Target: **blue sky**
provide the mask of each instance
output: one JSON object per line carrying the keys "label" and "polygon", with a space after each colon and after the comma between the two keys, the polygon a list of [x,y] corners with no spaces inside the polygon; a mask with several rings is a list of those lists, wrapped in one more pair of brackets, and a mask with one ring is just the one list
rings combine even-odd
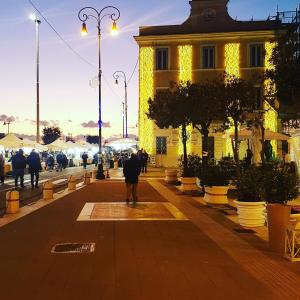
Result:
{"label": "blue sky", "polygon": [[[149,1],[131,0],[96,1],[70,0],[32,0],[59,32],[77,52],[93,64],[97,66],[97,43],[95,23],[91,22],[87,23],[90,35],[84,38],[80,36],[81,24],[77,17],[78,11],[85,6],[93,6],[100,9],[107,5],[113,5],[119,8],[121,12],[121,17],[119,22],[120,34],[116,37],[110,37],[109,30],[111,24],[108,18],[103,24],[102,30],[103,36],[102,42],[103,82],[103,121],[110,122],[111,127],[103,129],[105,137],[121,133],[122,127],[121,104],[123,100],[123,87],[115,88],[112,76],[113,72],[120,69],[124,71],[130,76],[138,57],[138,48],[132,36],[138,35],[138,27],[148,25],[179,24],[185,20],[189,14],[189,8],[188,0],[153,0]],[[97,69],[90,66],[81,60],[68,49],[57,37],[43,20],[40,28],[41,92],[41,119],[52,124],[58,123],[66,134],[93,134],[98,131],[94,128],[85,128],[79,124],[97,121],[97,90],[89,87],[89,80],[97,74]],[[34,134],[35,104],[35,28],[33,22],[28,19],[28,15],[34,11],[27,0],[0,0],[0,32],[1,36],[0,57],[0,121],[6,118],[2,115],[16,118],[11,130],[19,133]],[[231,0],[229,4],[229,11],[231,16],[241,20],[254,19],[265,19],[269,14],[275,15],[277,3],[280,10],[294,10],[298,4],[298,0],[265,0]],[[137,122],[138,100],[138,72],[136,72],[129,86],[129,132],[136,133],[134,127]],[[0,132],[5,132],[5,128],[1,121],[0,126]]]}

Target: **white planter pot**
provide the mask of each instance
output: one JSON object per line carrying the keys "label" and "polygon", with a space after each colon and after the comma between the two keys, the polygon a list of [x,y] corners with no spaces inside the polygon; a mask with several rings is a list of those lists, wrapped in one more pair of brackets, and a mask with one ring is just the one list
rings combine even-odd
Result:
{"label": "white planter pot", "polygon": [[205,191],[204,200],[206,203],[215,204],[227,204],[228,202],[227,194],[228,192],[229,187],[227,186],[216,186],[208,187],[210,186],[205,186]]}
{"label": "white planter pot", "polygon": [[168,183],[174,183],[178,181],[177,175],[178,173],[179,172],[175,169],[168,169],[170,170],[165,170],[165,181]]}
{"label": "white planter pot", "polygon": [[197,182],[197,178],[195,177],[182,177],[181,179],[181,183],[180,190],[184,192],[193,191],[197,191],[198,189],[198,187],[196,183]]}
{"label": "white planter pot", "polygon": [[259,227],[264,226],[265,222],[266,210],[266,206],[265,202],[246,202],[234,201],[237,206],[237,208],[239,224],[245,227]]}

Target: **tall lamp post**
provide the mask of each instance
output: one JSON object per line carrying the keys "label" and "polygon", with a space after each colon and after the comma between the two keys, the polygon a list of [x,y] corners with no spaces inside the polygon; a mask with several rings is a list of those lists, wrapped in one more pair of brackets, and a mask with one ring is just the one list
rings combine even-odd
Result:
{"label": "tall lamp post", "polygon": [[101,27],[102,21],[105,17],[109,17],[112,21],[112,34],[117,34],[117,26],[116,22],[120,17],[120,11],[116,7],[112,6],[107,6],[99,11],[93,7],[85,7],[80,10],[78,14],[78,18],[82,23],[82,32],[81,30],[82,35],[86,35],[88,33],[86,23],[86,21],[92,18],[96,20],[97,24],[98,36],[98,57],[99,61],[98,72],[98,81],[99,92],[98,96],[99,108],[99,118],[98,122],[99,134],[99,153],[101,156],[102,150],[102,120],[101,97],[101,79],[102,75],[101,62]]}
{"label": "tall lamp post", "polygon": [[122,136],[124,139],[125,135],[125,127],[124,123],[125,119],[124,121],[125,113],[125,104],[126,103],[122,102],[122,122],[123,132],[122,130],[123,134]]}
{"label": "tall lamp post", "polygon": [[31,14],[30,17],[31,20],[35,22],[36,28],[36,142],[39,143],[40,141],[40,103],[39,90],[40,92],[39,83],[40,83],[39,80],[39,26],[41,23],[41,22],[35,14]]}
{"label": "tall lamp post", "polygon": [[9,135],[10,131],[10,125],[11,121],[5,121],[3,124],[5,127],[7,124],[8,128],[7,132]]}
{"label": "tall lamp post", "polygon": [[116,71],[113,75],[113,76],[115,80],[116,85],[118,85],[118,82],[120,77],[124,80],[125,94],[125,137],[128,138],[128,111],[127,94],[127,88],[128,84],[127,80],[126,75],[123,71]]}

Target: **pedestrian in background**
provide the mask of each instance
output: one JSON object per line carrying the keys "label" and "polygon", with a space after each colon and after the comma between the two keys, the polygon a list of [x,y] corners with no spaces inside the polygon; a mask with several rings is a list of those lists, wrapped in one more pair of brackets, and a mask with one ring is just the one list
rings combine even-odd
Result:
{"label": "pedestrian in background", "polygon": [[33,190],[34,186],[36,187],[34,188],[38,188],[39,176],[39,172],[42,171],[41,161],[40,158],[39,154],[35,152],[35,149],[33,149],[28,157],[26,161],[29,167],[29,171],[31,178],[31,186]]}
{"label": "pedestrian in background", "polygon": [[57,154],[56,158],[57,166],[56,170],[58,173],[58,171],[62,172],[63,164],[63,157],[62,152],[61,152]]}
{"label": "pedestrian in background", "polygon": [[52,155],[50,155],[47,159],[46,166],[47,164],[47,170],[49,170],[51,172],[53,170],[55,161]]}
{"label": "pedestrian in background", "polygon": [[5,174],[5,161],[4,157],[2,153],[0,153],[0,183],[3,184],[4,184]]}
{"label": "pedestrian in background", "polygon": [[126,203],[129,204],[130,198],[132,198],[133,206],[137,201],[137,194],[138,178],[140,174],[141,170],[140,162],[139,161],[136,154],[132,153],[130,159],[125,161],[123,167],[123,173],[125,177],[126,189]]}
{"label": "pedestrian in background", "polygon": [[82,156],[83,168],[86,169],[87,165],[88,156],[86,152],[84,152]]}
{"label": "pedestrian in background", "polygon": [[147,167],[149,156],[147,152],[145,151],[147,150],[143,150],[142,157],[142,173],[147,173]]}
{"label": "pedestrian in background", "polygon": [[14,175],[15,183],[15,188],[17,188],[19,179],[20,177],[20,184],[23,189],[24,187],[24,174],[26,166],[26,159],[24,155],[24,153],[22,149],[21,149],[14,155],[13,155],[9,161],[13,162],[12,163],[13,175]]}

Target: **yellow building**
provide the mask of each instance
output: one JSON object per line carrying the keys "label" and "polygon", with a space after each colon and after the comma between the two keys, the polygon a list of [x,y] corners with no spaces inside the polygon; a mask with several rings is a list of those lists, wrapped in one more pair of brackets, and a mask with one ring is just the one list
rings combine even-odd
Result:
{"label": "yellow building", "polygon": [[[227,8],[228,0],[194,0],[189,2],[191,6],[191,12],[189,17],[182,25],[140,27],[139,36],[135,37],[140,49],[139,60],[140,64],[139,83],[139,134],[140,148],[144,148],[155,159],[156,164],[168,167],[178,165],[178,156],[182,154],[182,148],[179,129],[159,129],[146,115],[149,97],[153,97],[158,89],[168,88],[170,81],[187,81],[198,82],[216,78],[225,73],[247,79],[251,79],[254,75],[261,74],[267,69],[273,67],[268,63],[277,36],[285,30],[285,25],[277,20],[255,21],[236,21],[229,16]],[[212,127],[210,138],[210,150],[217,160],[232,153],[230,134],[230,130],[226,133],[215,133]],[[202,138],[197,130],[189,128],[188,152],[201,155]],[[271,108],[265,116],[265,127],[277,132],[277,112]],[[240,154],[242,158],[247,146],[245,142],[241,145]],[[258,87],[258,94],[263,93],[264,87]]]}

